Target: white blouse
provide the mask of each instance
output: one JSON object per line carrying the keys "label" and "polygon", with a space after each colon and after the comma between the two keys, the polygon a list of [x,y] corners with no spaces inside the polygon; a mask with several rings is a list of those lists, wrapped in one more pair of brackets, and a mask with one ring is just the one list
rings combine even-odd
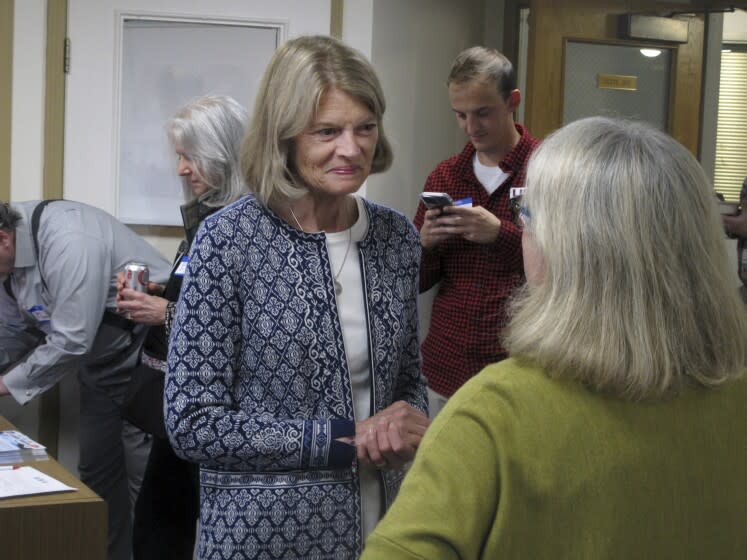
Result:
{"label": "white blouse", "polygon": [[[369,227],[366,211],[360,198],[355,196],[359,217],[351,229],[333,233],[326,233],[326,238],[332,275],[342,285],[342,290],[337,296],[337,304],[342,330],[344,344],[353,392],[353,403],[356,423],[371,416],[371,373],[369,359],[368,336],[359,253],[357,245],[365,236]],[[360,474],[362,509],[362,531],[364,540],[374,528],[384,512],[381,474],[373,466],[361,465]]]}

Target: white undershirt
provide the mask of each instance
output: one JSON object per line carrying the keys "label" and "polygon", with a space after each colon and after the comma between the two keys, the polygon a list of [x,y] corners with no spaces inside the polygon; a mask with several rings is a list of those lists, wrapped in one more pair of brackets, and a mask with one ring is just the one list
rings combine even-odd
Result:
{"label": "white undershirt", "polygon": [[[326,233],[326,238],[332,276],[337,278],[343,288],[341,293],[337,295],[337,306],[341,324],[344,344],[352,386],[355,420],[360,421],[370,416],[371,384],[371,375],[369,359],[368,334],[359,254],[357,245],[365,236],[369,227],[366,211],[360,198],[355,196],[358,209],[358,219],[351,229],[333,233]],[[375,468],[361,465],[360,472],[363,540],[372,531],[381,517],[384,509],[382,499],[381,476]]]}
{"label": "white undershirt", "polygon": [[475,153],[473,159],[473,169],[476,177],[490,195],[509,177],[509,173],[504,172],[499,166],[489,166],[482,164],[479,160],[477,153]]}

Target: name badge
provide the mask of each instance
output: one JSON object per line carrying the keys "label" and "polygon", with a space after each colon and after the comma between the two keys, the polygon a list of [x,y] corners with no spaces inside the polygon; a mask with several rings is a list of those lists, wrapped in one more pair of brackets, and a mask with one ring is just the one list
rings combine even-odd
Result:
{"label": "name badge", "polygon": [[186,272],[189,261],[189,257],[185,255],[181,259],[174,272],[174,275],[179,276],[184,276]]}
{"label": "name badge", "polygon": [[525,190],[525,187],[511,187],[509,193],[510,200],[522,196]]}
{"label": "name badge", "polygon": [[35,305],[28,309],[28,313],[32,315],[37,322],[41,324],[43,323],[47,323],[50,321],[51,317],[43,305]]}

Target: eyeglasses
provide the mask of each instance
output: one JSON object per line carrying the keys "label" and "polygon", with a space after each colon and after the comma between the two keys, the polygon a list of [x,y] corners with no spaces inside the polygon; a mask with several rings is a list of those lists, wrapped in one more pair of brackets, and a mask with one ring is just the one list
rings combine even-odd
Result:
{"label": "eyeglasses", "polygon": [[522,205],[519,207],[518,216],[519,227],[527,227],[528,223],[531,218],[531,214],[528,207]]}
{"label": "eyeglasses", "polygon": [[514,223],[520,228],[523,228],[527,226],[531,216],[528,208],[522,204],[523,200],[523,196],[516,196],[510,200],[510,207],[512,214]]}

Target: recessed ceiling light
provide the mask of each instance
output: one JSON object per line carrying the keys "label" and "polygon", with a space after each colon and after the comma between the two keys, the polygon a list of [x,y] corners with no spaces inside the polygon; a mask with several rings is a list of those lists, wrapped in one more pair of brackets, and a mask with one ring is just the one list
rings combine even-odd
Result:
{"label": "recessed ceiling light", "polygon": [[662,51],[658,49],[645,48],[641,48],[643,49],[640,49],[641,54],[647,57],[651,58],[656,57],[660,55]]}

